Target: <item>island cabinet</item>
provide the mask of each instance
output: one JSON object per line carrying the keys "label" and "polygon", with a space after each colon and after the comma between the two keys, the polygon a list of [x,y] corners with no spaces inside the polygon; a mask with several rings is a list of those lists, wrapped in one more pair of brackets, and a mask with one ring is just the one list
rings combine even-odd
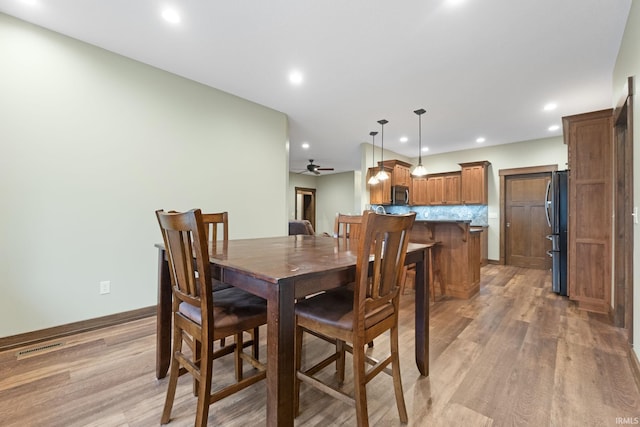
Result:
{"label": "island cabinet", "polygon": [[[391,203],[391,179],[380,181],[376,184],[367,184],[369,191],[370,204],[381,205],[386,205]],[[380,167],[368,168],[367,179],[367,183],[371,177],[376,175],[380,171]],[[392,169],[388,167],[382,167],[388,174],[392,174]]]}
{"label": "island cabinet", "polygon": [[611,305],[611,285],[612,281],[611,262],[612,253],[613,181],[613,115],[610,109],[563,118],[564,138],[568,148],[569,171],[568,240],[568,297],[577,302],[579,308],[600,313],[609,313]]}
{"label": "island cabinet", "polygon": [[480,263],[482,267],[488,265],[488,226],[471,226],[471,230],[480,233]]}
{"label": "island cabinet", "polygon": [[461,176],[459,172],[450,172],[452,173],[447,173],[428,175],[427,180],[427,191],[429,204],[432,205],[460,204],[460,186]]}
{"label": "island cabinet", "polygon": [[440,242],[435,249],[434,265],[435,277],[440,281],[446,295],[458,298],[468,299],[479,292],[481,255],[480,232],[470,227],[470,221],[415,221],[409,238],[413,242],[425,243]]}
{"label": "island cabinet", "polygon": [[461,202],[464,204],[488,204],[488,174],[487,172],[490,162],[486,161],[477,161],[479,162],[460,163],[461,169]]}
{"label": "island cabinet", "polygon": [[425,176],[421,177],[414,177],[411,179],[410,200],[410,204],[418,206],[422,205],[426,205],[430,204],[428,189],[428,178]]}

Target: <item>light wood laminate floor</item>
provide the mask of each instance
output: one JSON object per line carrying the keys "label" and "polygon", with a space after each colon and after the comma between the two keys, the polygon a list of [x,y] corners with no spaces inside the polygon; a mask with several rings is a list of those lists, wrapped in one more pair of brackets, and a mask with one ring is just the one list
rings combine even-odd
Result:
{"label": "light wood laminate floor", "polygon": [[[624,334],[607,323],[605,319],[579,311],[567,300],[550,292],[550,274],[546,271],[489,265],[483,268],[480,294],[469,300],[444,299],[431,306],[430,342],[431,356],[429,377],[420,377],[413,359],[413,295],[409,292],[403,296],[400,332],[402,378],[411,426],[617,426],[616,418],[640,417],[640,396],[628,362]],[[155,379],[155,317],[76,335],[35,346],[63,343],[45,350],[16,356],[20,349],[0,353],[0,426],[158,426],[168,379]],[[266,384],[262,382],[211,406],[209,421],[210,426],[264,426]],[[332,426],[355,425],[355,413],[353,408],[302,384],[301,413],[295,424],[301,426]],[[381,374],[367,386],[371,424],[375,426],[399,426],[391,378]],[[170,426],[192,426],[194,421],[195,405],[190,378],[184,377],[180,381]],[[315,358],[329,348],[314,337],[305,341],[306,358]],[[218,372],[233,372],[232,357],[215,363]],[[379,338],[371,351],[373,355],[388,348],[386,338]],[[326,372],[326,381],[333,381],[330,367]],[[266,354],[264,338],[261,355]],[[351,378],[348,367],[346,382]]]}

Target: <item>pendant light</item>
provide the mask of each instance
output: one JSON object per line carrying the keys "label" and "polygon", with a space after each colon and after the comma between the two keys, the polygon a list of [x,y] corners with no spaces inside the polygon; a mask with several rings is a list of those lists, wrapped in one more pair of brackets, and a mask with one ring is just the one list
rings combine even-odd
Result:
{"label": "pendant light", "polygon": [[382,120],[378,120],[378,122],[381,126],[382,127],[381,136],[381,156],[380,169],[376,177],[379,181],[383,181],[389,178],[389,174],[385,171],[384,170],[383,166],[384,166],[384,125],[389,122],[383,118]]}
{"label": "pendant light", "polygon": [[[372,137],[372,144],[373,146],[372,151],[372,168],[375,168],[375,136],[379,132],[375,131],[371,131],[370,134]],[[368,181],[369,186],[370,185],[375,185],[379,183],[379,181],[376,176],[377,175],[372,175]]]}
{"label": "pendant light", "polygon": [[427,111],[424,109],[418,109],[413,112],[418,115],[419,119],[419,160],[418,164],[414,169],[411,174],[417,177],[426,176],[427,172],[426,168],[422,164],[422,160],[421,155],[422,151],[421,144],[421,116]]}

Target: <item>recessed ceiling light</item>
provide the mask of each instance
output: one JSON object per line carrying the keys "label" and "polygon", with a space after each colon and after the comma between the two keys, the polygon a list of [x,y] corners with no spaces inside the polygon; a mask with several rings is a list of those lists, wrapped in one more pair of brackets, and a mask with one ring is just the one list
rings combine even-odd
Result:
{"label": "recessed ceiling light", "polygon": [[37,4],[37,0],[21,0],[22,3],[29,6],[35,6]]}
{"label": "recessed ceiling light", "polygon": [[304,149],[308,149],[310,146],[310,144],[306,142],[305,142],[301,144],[302,148]]}
{"label": "recessed ceiling light", "polygon": [[551,102],[544,106],[544,111],[551,111],[556,109],[558,104]]}
{"label": "recessed ceiling light", "polygon": [[457,6],[462,4],[466,0],[447,0],[447,4],[453,6]]}
{"label": "recessed ceiling light", "polygon": [[558,131],[556,130],[560,129],[560,126],[559,125],[553,125],[548,128],[549,131]]}
{"label": "recessed ceiling light", "polygon": [[301,84],[303,80],[303,76],[301,72],[296,70],[293,70],[289,75],[289,79],[292,84],[297,85]]}
{"label": "recessed ceiling light", "polygon": [[476,139],[476,142],[479,143],[483,143],[487,140],[483,137],[480,137]]}
{"label": "recessed ceiling light", "polygon": [[181,20],[180,16],[176,10],[175,9],[167,8],[162,11],[162,16],[166,21],[170,23],[175,24],[179,23]]}
{"label": "recessed ceiling light", "polygon": [[400,142],[403,143],[404,143],[408,142],[408,137],[404,136],[400,138]]}
{"label": "recessed ceiling light", "polygon": [[426,152],[430,149],[427,147],[423,147],[422,150],[422,152]]}

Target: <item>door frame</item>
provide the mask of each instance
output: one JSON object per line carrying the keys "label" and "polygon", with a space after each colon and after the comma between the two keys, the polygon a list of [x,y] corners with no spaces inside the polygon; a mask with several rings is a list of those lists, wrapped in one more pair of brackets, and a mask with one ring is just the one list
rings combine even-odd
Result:
{"label": "door frame", "polygon": [[506,210],[506,181],[507,177],[512,177],[520,175],[526,175],[558,171],[558,165],[543,165],[541,166],[523,167],[519,168],[503,169],[499,170],[500,191],[499,195],[500,205],[500,224],[499,228],[500,244],[500,254],[499,265],[506,265],[506,241],[505,237],[506,233],[506,222],[505,218]]}
{"label": "door frame", "polygon": [[633,236],[634,228],[632,211],[634,203],[633,194],[633,105],[634,77],[628,77],[626,91],[621,98],[614,111],[614,127],[613,131],[614,143],[614,213],[615,211],[613,248],[614,254],[613,269],[614,293],[613,322],[615,326],[627,329],[629,343],[633,344],[633,262],[634,240]]}
{"label": "door frame", "polygon": [[[295,219],[308,219],[315,230],[316,230],[316,189],[312,188],[300,187],[295,187]],[[311,213],[309,218],[298,218],[298,197],[299,195],[303,196],[307,195],[311,196]]]}

